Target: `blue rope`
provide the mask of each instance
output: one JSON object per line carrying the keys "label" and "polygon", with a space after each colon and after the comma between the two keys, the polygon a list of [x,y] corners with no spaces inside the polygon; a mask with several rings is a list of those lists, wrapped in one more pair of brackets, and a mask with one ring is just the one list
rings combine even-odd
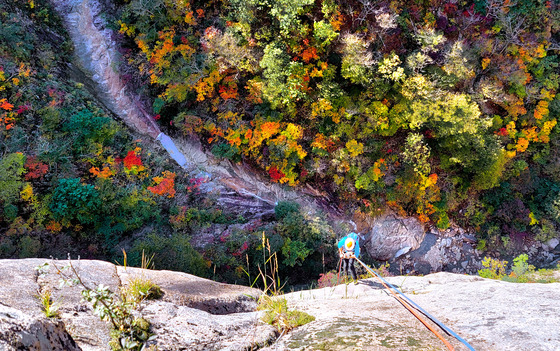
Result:
{"label": "blue rope", "polygon": [[374,271],[370,269],[360,260],[356,258],[357,261],[369,272],[375,275],[386,284],[403,297],[412,305],[435,323],[447,333],[451,335],[464,344],[468,349],[472,351],[476,351],[470,344],[438,320],[423,309],[398,289],[388,282],[378,274]]}

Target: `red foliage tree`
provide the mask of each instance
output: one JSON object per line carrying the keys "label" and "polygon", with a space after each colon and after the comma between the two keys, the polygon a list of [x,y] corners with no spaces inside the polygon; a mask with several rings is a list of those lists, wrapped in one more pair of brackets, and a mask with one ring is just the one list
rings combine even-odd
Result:
{"label": "red foliage tree", "polygon": [[143,166],[142,163],[141,158],[136,155],[135,151],[131,150],[131,152],[130,150],[125,158],[124,157],[123,163],[126,168],[130,170],[132,167],[136,166],[140,167]]}
{"label": "red foliage tree", "polygon": [[268,171],[271,178],[275,181],[277,181],[285,177],[285,174],[281,171],[274,165],[272,165],[269,169]]}
{"label": "red foliage tree", "polygon": [[154,177],[154,180],[157,185],[146,188],[153,193],[159,195],[166,195],[170,198],[174,197],[175,193],[174,185],[175,173],[167,171],[163,171],[163,177]]}
{"label": "red foliage tree", "polygon": [[38,161],[36,156],[28,156],[24,167],[29,171],[25,174],[24,178],[27,180],[42,178],[48,171],[49,168],[48,165]]}

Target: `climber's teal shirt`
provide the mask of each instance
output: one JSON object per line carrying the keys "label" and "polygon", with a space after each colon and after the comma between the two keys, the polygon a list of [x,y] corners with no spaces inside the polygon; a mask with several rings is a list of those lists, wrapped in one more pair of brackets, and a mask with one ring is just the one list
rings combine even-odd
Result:
{"label": "climber's teal shirt", "polygon": [[353,251],[355,256],[358,257],[360,253],[359,240],[358,236],[356,233],[352,232],[347,235],[339,240],[338,244],[338,248],[344,248],[345,251],[347,251],[344,244],[347,238],[351,238],[354,239],[355,243],[355,246]]}

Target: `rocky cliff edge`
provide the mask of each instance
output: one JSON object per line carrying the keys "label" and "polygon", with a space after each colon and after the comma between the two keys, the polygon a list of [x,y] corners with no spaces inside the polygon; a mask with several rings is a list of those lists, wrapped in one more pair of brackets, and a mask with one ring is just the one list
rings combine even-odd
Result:
{"label": "rocky cliff edge", "polygon": [[[86,284],[103,284],[115,291],[137,277],[148,279],[159,285],[164,293],[162,298],[145,302],[139,312],[151,324],[159,350],[436,350],[446,350],[445,346],[405,309],[374,279],[361,280],[358,285],[352,284],[283,294],[291,307],[312,314],[316,320],[279,337],[273,328],[260,322],[255,301],[262,291],[241,286],[222,284],[183,273],[127,268],[100,261],[80,260],[75,265]],[[542,284],[524,284],[484,279],[479,277],[440,272],[424,276],[391,277],[387,279],[427,311],[470,343],[475,350],[488,351],[517,350],[547,351],[560,350],[560,328],[560,283]],[[40,259],[20,260],[0,260],[0,350],[108,350],[109,326],[92,313],[91,305],[82,301],[79,287],[59,287],[59,276],[53,272],[42,276],[34,268],[50,260]],[[45,319],[36,295],[44,289],[52,290],[54,300],[61,303],[59,319]],[[457,350],[468,350],[461,343],[442,333]]]}
{"label": "rocky cliff edge", "polygon": [[[275,330],[259,321],[259,314],[256,310],[256,301],[262,292],[248,287],[219,283],[184,273],[167,271],[145,270],[137,268],[117,266],[107,262],[91,260],[72,261],[85,285],[98,286],[102,284],[115,292],[120,288],[128,285],[130,281],[138,277],[150,280],[161,288],[163,295],[159,300],[145,300],[138,312],[150,322],[158,350],[240,350],[257,348],[274,340],[276,335]],[[20,260],[0,260],[0,350],[109,350],[110,333],[109,324],[93,314],[92,305],[81,300],[80,286],[60,287],[60,276],[51,268],[48,274],[41,276],[35,268],[44,263],[53,261],[44,259],[24,259]],[[50,290],[53,294],[53,301],[60,304],[60,319],[46,319],[38,297],[39,291]],[[63,267],[67,261],[56,261],[58,267]]]}
{"label": "rocky cliff edge", "polygon": [[[558,315],[560,308],[560,283],[542,284],[515,283],[486,279],[480,277],[441,272],[424,276],[404,276],[385,278],[392,284],[398,287],[412,300],[464,339],[477,351],[560,351],[560,319]],[[315,316],[316,320],[281,338],[275,345],[263,350],[373,350],[377,351],[392,350],[447,350],[444,344],[439,340],[381,286],[377,279],[370,278],[359,283],[292,293],[285,295],[291,307],[304,311]],[[442,335],[454,346],[456,351],[469,349],[441,331]]]}

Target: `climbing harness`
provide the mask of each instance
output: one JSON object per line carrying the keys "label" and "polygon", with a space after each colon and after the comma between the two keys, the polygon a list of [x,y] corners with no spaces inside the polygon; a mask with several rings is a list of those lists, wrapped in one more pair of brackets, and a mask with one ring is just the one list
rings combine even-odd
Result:
{"label": "climbing harness", "polygon": [[339,261],[337,277],[337,285],[339,284],[341,271],[342,267],[342,260],[345,259],[355,258],[355,256],[353,252],[343,252],[340,257]]}
{"label": "climbing harness", "polygon": [[422,323],[431,331],[446,345],[449,350],[453,351],[454,349],[452,345],[446,340],[430,325],[424,320],[421,317],[413,308],[419,311],[436,324],[448,334],[454,337],[465,345],[470,351],[475,351],[475,349],[466,341],[442,323],[419,306],[398,289],[384,279],[378,274],[365,265],[362,261],[357,258],[356,259],[366,270],[369,273],[374,277],[378,278],[382,285],[406,308]]}

